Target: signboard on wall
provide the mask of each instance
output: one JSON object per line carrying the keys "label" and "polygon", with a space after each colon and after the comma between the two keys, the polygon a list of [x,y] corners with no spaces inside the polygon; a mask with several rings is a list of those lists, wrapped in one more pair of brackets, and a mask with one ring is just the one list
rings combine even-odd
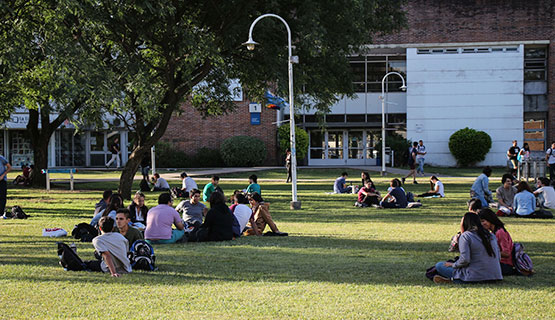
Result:
{"label": "signboard on wall", "polygon": [[250,113],[251,125],[260,125],[261,123],[261,113],[257,112],[259,113]]}

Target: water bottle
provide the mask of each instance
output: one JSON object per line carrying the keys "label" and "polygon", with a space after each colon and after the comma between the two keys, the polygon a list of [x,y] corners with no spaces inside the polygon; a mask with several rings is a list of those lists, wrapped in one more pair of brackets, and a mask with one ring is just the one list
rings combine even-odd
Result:
{"label": "water bottle", "polygon": [[77,247],[75,243],[71,243],[69,247],[76,253],[77,249]]}

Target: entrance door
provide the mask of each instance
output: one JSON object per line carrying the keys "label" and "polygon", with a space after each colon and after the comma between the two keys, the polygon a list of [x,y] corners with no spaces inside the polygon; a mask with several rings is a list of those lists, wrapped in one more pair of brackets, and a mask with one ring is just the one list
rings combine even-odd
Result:
{"label": "entrance door", "polygon": [[310,137],[309,165],[376,165],[375,153],[374,148],[380,136],[377,130],[331,130],[323,133],[320,130],[310,131]]}

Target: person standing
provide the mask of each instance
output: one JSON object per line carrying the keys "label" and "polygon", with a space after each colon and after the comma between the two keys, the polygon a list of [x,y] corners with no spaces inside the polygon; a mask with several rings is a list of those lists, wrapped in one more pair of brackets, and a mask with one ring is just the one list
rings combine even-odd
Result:
{"label": "person standing", "polygon": [[518,156],[520,149],[517,145],[517,140],[513,140],[513,144],[512,145],[507,152],[507,156],[509,160],[510,160],[512,164],[514,169],[517,169],[518,167]]}
{"label": "person standing", "polygon": [[119,154],[120,150],[119,139],[117,138],[115,138],[113,142],[110,146],[110,150],[112,154],[112,157],[108,163],[106,163],[106,168],[110,167],[113,162],[116,161],[116,167],[119,168],[120,166],[120,161]]}
{"label": "person standing", "polygon": [[287,171],[287,176],[286,183],[288,183],[292,182],[292,174],[291,155],[291,150],[289,149],[287,149],[286,153],[285,164]]}
{"label": "person standing", "polygon": [[425,155],[427,154],[426,149],[426,148],[423,144],[423,140],[419,140],[419,143],[417,149],[417,154],[416,159],[419,165],[418,170],[417,168],[417,173],[422,174],[420,175],[424,176],[424,169]]}
{"label": "person standing", "polygon": [[416,163],[418,151],[417,152],[418,143],[413,141],[413,145],[410,151],[408,162],[410,168],[410,172],[406,176],[402,178],[402,182],[404,185],[406,178],[407,178],[411,176],[413,177],[413,184],[418,184],[416,180]]}
{"label": "person standing", "polygon": [[555,180],[555,141],[553,141],[551,146],[546,152],[546,161],[549,168],[550,178],[552,184]]}
{"label": "person standing", "polygon": [[7,174],[12,170],[12,166],[10,164],[7,159],[0,155],[0,214],[4,214],[5,207],[7,200]]}

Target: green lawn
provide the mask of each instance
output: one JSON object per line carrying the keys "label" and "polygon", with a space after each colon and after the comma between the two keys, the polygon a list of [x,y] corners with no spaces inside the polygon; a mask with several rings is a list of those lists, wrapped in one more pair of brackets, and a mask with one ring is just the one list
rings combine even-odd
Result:
{"label": "green lawn", "polygon": [[[155,245],[159,272],[135,272],[116,279],[106,274],[64,271],[58,264],[55,242],[59,240],[41,237],[43,227],[62,227],[70,232],[76,223],[90,221],[94,205],[104,188],[116,188],[117,182],[99,182],[76,185],[78,191],[70,192],[59,186],[51,192],[22,188],[9,188],[8,206],[19,204],[32,217],[27,220],[0,220],[0,285],[3,302],[0,307],[0,319],[100,318],[121,319],[277,319],[300,318],[318,319],[423,318],[491,319],[512,318],[555,319],[555,221],[503,218],[513,239],[524,244],[535,265],[537,273],[534,277],[508,277],[502,283],[483,285],[436,285],[423,276],[427,267],[454,256],[447,251],[450,238],[458,229],[460,218],[464,212],[470,183],[468,179],[444,178],[447,199],[422,199],[424,206],[416,209],[386,210],[353,207],[355,195],[330,195],[332,172],[302,171],[298,175],[326,180],[300,183],[298,188],[303,210],[289,211],[290,185],[262,180],[263,196],[271,203],[270,210],[280,230],[290,233],[289,237],[250,237],[222,243]],[[226,194],[246,186],[242,181],[225,180],[231,175],[222,175],[221,184]],[[92,259],[93,249],[91,243],[78,243],[78,254],[85,259]],[[416,193],[425,191],[429,184],[407,185],[405,189]],[[378,188],[384,192],[388,179],[375,176]],[[148,193],[147,205],[154,206],[158,193]],[[284,178],[284,172],[270,172],[266,178]],[[359,172],[348,170],[355,177]]]}

